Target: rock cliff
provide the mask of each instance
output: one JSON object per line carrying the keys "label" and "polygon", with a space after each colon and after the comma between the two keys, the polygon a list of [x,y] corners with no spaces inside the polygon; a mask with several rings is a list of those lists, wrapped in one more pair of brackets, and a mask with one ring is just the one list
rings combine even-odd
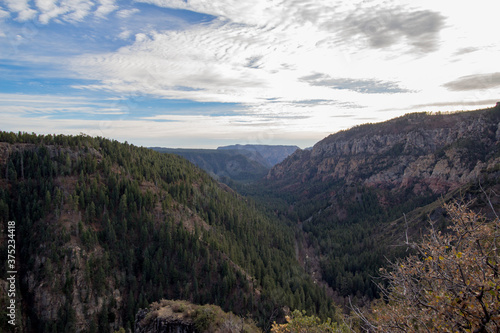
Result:
{"label": "rock cliff", "polygon": [[297,258],[310,257],[303,261],[305,268],[318,280],[322,279],[333,289],[339,303],[346,302],[347,298],[372,298],[379,292],[373,281],[388,260],[407,255],[405,242],[409,239],[418,239],[429,225],[428,220],[431,215],[445,231],[445,220],[439,208],[447,200],[475,200],[478,209],[490,210],[487,195],[495,207],[500,207],[496,194],[500,189],[500,104],[493,108],[475,111],[439,114],[413,113],[381,123],[363,125],[331,135],[319,142],[310,150],[299,150],[270,170],[265,180],[258,184],[260,190],[269,196],[268,202],[281,203],[282,207],[276,214],[283,214],[296,221],[298,239]]}
{"label": "rock cliff", "polygon": [[485,110],[447,114],[414,113],[379,124],[369,124],[356,127],[350,130],[333,134],[316,144],[311,151],[299,150],[280,164],[271,169],[266,178],[272,181],[283,183],[287,182],[289,187],[294,183],[338,181],[342,181],[346,184],[361,183],[368,186],[398,189],[412,187],[416,194],[427,189],[436,194],[445,192],[477,178],[483,170],[495,168],[500,162],[498,141],[500,137],[500,106]]}

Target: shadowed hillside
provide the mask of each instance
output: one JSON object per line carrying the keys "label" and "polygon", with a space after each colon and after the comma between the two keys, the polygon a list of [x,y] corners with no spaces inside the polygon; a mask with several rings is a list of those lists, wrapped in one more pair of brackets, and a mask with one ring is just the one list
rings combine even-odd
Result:
{"label": "shadowed hillside", "polygon": [[[323,316],[334,316],[332,303],[304,272],[295,259],[293,232],[282,222],[263,213],[252,203],[218,182],[183,158],[105,139],[85,136],[38,136],[34,134],[0,132],[0,219],[2,226],[0,237],[1,262],[6,262],[7,246],[7,221],[16,221],[18,287],[18,325],[24,332],[111,332],[121,327],[131,331],[138,310],[159,299],[184,299],[199,304],[212,303],[240,315],[249,315],[263,328],[270,327],[272,320],[283,316],[282,306],[307,309]],[[1,288],[0,302],[5,312],[8,299]],[[2,270],[0,279],[5,283],[7,270]],[[2,320],[2,332],[11,328]]]}
{"label": "shadowed hillside", "polygon": [[175,154],[183,157],[210,174],[216,179],[226,183],[230,183],[234,181],[241,183],[246,183],[258,180],[264,177],[268,172],[270,168],[283,160],[299,148],[295,146],[250,145],[233,145],[211,149],[180,149],[153,147],[152,149],[159,152]]}

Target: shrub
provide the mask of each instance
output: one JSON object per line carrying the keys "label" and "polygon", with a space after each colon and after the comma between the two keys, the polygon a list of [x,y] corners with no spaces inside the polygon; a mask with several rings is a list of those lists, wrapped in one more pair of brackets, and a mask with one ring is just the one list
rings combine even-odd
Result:
{"label": "shrub", "polygon": [[193,318],[194,325],[198,332],[204,332],[208,330],[215,322],[217,318],[216,312],[214,310],[211,305],[205,305],[196,309]]}
{"label": "shrub", "polygon": [[346,326],[335,323],[328,319],[322,323],[321,319],[315,316],[307,316],[305,311],[294,310],[290,315],[286,316],[287,324],[279,324],[273,323],[271,331],[273,333],[310,333],[345,332],[349,332],[349,330]]}
{"label": "shrub", "polygon": [[444,206],[451,218],[450,233],[443,234],[433,228],[420,244],[414,245],[417,253],[395,263],[391,272],[386,272],[385,276],[389,283],[387,288],[382,288],[386,300],[373,309],[371,318],[365,321],[371,331],[384,332],[500,332],[500,274],[499,270],[500,222],[498,217],[493,221],[488,221],[483,217],[471,211],[464,205],[455,203]]}

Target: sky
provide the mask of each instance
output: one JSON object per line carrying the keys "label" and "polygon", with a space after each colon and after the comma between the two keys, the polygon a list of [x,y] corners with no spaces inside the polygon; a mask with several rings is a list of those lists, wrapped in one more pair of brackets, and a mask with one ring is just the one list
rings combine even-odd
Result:
{"label": "sky", "polygon": [[363,123],[384,121],[410,112],[470,110],[494,106],[500,99],[500,37],[497,27],[499,5],[497,0],[455,1],[441,0],[419,1],[257,0],[0,0],[0,130],[44,134],[84,134],[125,141],[136,145],[187,148],[211,148],[232,144],[287,144],[308,148],[328,135]]}

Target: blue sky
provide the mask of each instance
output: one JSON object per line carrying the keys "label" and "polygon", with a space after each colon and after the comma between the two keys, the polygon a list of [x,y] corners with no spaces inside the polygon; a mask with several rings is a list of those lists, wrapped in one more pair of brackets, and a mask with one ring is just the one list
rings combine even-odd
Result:
{"label": "blue sky", "polygon": [[413,111],[449,111],[475,109],[494,105],[500,98],[500,42],[495,29],[498,5],[495,1],[458,2],[454,1],[402,1],[268,0],[241,1],[225,0],[147,0],[127,1],[105,0],[4,0],[0,2],[0,130],[97,135],[145,146],[212,148],[233,143],[294,144],[304,148],[312,145],[329,134],[361,123],[382,121]]}

